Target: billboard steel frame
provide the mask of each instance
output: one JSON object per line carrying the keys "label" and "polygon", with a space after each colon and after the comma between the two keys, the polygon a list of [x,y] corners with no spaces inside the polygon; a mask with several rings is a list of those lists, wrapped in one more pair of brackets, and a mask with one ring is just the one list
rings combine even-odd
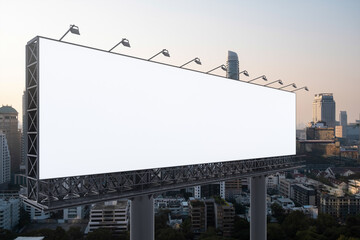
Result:
{"label": "billboard steel frame", "polygon": [[201,164],[143,170],[111,173],[40,180],[39,175],[39,80],[39,37],[36,37],[26,44],[26,119],[27,124],[26,129],[27,151],[26,169],[27,185],[22,190],[20,196],[29,204],[37,208],[49,211],[69,207],[107,201],[144,195],[149,195],[166,191],[193,186],[240,178],[271,174],[280,171],[284,171],[302,167],[303,163],[300,156],[287,156],[257,159]]}

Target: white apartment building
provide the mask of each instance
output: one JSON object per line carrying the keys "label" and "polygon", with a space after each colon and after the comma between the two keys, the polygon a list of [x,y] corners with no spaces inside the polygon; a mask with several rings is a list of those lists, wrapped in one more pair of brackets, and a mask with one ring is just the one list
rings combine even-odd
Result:
{"label": "white apartment building", "polygon": [[90,219],[87,227],[85,231],[86,234],[95,230],[99,228],[104,228],[111,229],[114,234],[118,234],[128,230],[129,228],[129,218],[130,202],[126,200],[122,201],[111,201],[99,204],[92,205],[90,212]]}
{"label": "white apartment building", "polygon": [[11,230],[19,223],[20,213],[20,200],[17,198],[11,198],[7,200],[0,199],[0,229],[4,229]]}
{"label": "white apartment building", "polygon": [[30,205],[29,205],[24,202],[23,205],[25,211],[29,213],[31,221],[43,220],[46,219],[50,218],[50,214],[49,212],[45,213],[44,211],[39,210],[35,208]]}
{"label": "white apartment building", "polygon": [[279,189],[280,187],[280,181],[281,179],[285,179],[285,174],[283,171],[282,173],[276,172],[278,173],[267,176],[266,181],[267,189]]}
{"label": "white apartment building", "polygon": [[86,209],[82,206],[76,206],[78,207],[65,208],[63,211],[63,218],[65,221],[70,220],[79,220],[84,218],[85,213],[84,209]]}

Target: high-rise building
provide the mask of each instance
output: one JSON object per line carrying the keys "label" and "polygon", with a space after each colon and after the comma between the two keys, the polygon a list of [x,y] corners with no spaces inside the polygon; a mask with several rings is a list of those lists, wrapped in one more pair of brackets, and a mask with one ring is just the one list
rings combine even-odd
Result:
{"label": "high-rise building", "polygon": [[10,164],[11,160],[10,159],[10,155],[7,142],[6,136],[5,134],[0,132],[0,185],[3,184],[10,182]]}
{"label": "high-rise building", "polygon": [[26,125],[27,127],[26,121],[27,123],[26,112],[26,93],[24,90],[22,98],[22,123],[21,142],[21,155],[20,170],[23,174],[25,171],[26,166],[27,150],[27,130]]}
{"label": "high-rise building", "polygon": [[340,117],[339,115],[340,124],[344,129],[347,125],[347,112],[345,111],[340,111]]}
{"label": "high-rise building", "polygon": [[329,127],[335,127],[336,123],[335,118],[335,102],[333,98],[333,94],[331,93],[321,93],[319,94],[315,94],[315,97],[313,103],[313,121],[314,123],[321,122],[325,122],[325,125]]}
{"label": "high-rise building", "polygon": [[0,129],[6,136],[11,158],[11,176],[20,171],[21,152],[21,148],[20,144],[21,140],[21,133],[18,128],[18,113],[13,107],[9,106],[2,106],[0,109]]}
{"label": "high-rise building", "polygon": [[228,51],[227,69],[227,78],[238,80],[239,80],[239,62],[237,53],[236,53],[232,51]]}

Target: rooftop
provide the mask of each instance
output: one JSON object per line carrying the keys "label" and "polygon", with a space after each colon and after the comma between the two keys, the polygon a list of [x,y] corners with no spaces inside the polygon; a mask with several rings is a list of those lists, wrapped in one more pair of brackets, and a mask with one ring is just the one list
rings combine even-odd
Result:
{"label": "rooftop", "polygon": [[3,104],[1,108],[0,106],[0,114],[18,114],[18,112],[11,106],[6,105],[5,107]]}

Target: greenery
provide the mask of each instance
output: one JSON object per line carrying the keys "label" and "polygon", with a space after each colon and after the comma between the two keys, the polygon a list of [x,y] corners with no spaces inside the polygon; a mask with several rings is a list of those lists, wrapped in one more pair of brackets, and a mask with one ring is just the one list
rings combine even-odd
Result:
{"label": "greenery", "polygon": [[[319,214],[317,219],[311,219],[300,211],[296,211],[286,214],[282,208],[277,204],[273,204],[271,207],[273,214],[278,223],[267,223],[267,240],[285,239],[290,240],[360,240],[360,215],[356,216],[349,216],[346,220],[344,224],[339,224],[336,219],[329,215],[323,214]],[[0,230],[0,239],[9,240],[15,239],[18,236],[45,236],[45,240],[103,240],[108,239],[129,240],[129,232],[126,232],[122,235],[115,237],[109,229],[98,229],[85,236],[79,227],[72,227],[66,231],[62,227],[58,227],[54,230],[48,229],[42,229],[23,234],[19,234],[6,230]],[[189,217],[184,220],[179,229],[173,229],[167,225],[167,220],[169,211],[162,211],[155,216],[155,240],[190,240],[194,239],[194,235],[191,231],[191,218]],[[250,239],[250,225],[248,221],[235,215],[232,237],[223,237],[220,230],[209,227],[206,232],[199,236],[199,240],[246,240]]]}
{"label": "greenery", "polygon": [[235,214],[245,214],[246,208],[245,206],[241,204],[236,202],[235,198],[231,198],[227,200],[228,202],[232,203],[235,210]]}

